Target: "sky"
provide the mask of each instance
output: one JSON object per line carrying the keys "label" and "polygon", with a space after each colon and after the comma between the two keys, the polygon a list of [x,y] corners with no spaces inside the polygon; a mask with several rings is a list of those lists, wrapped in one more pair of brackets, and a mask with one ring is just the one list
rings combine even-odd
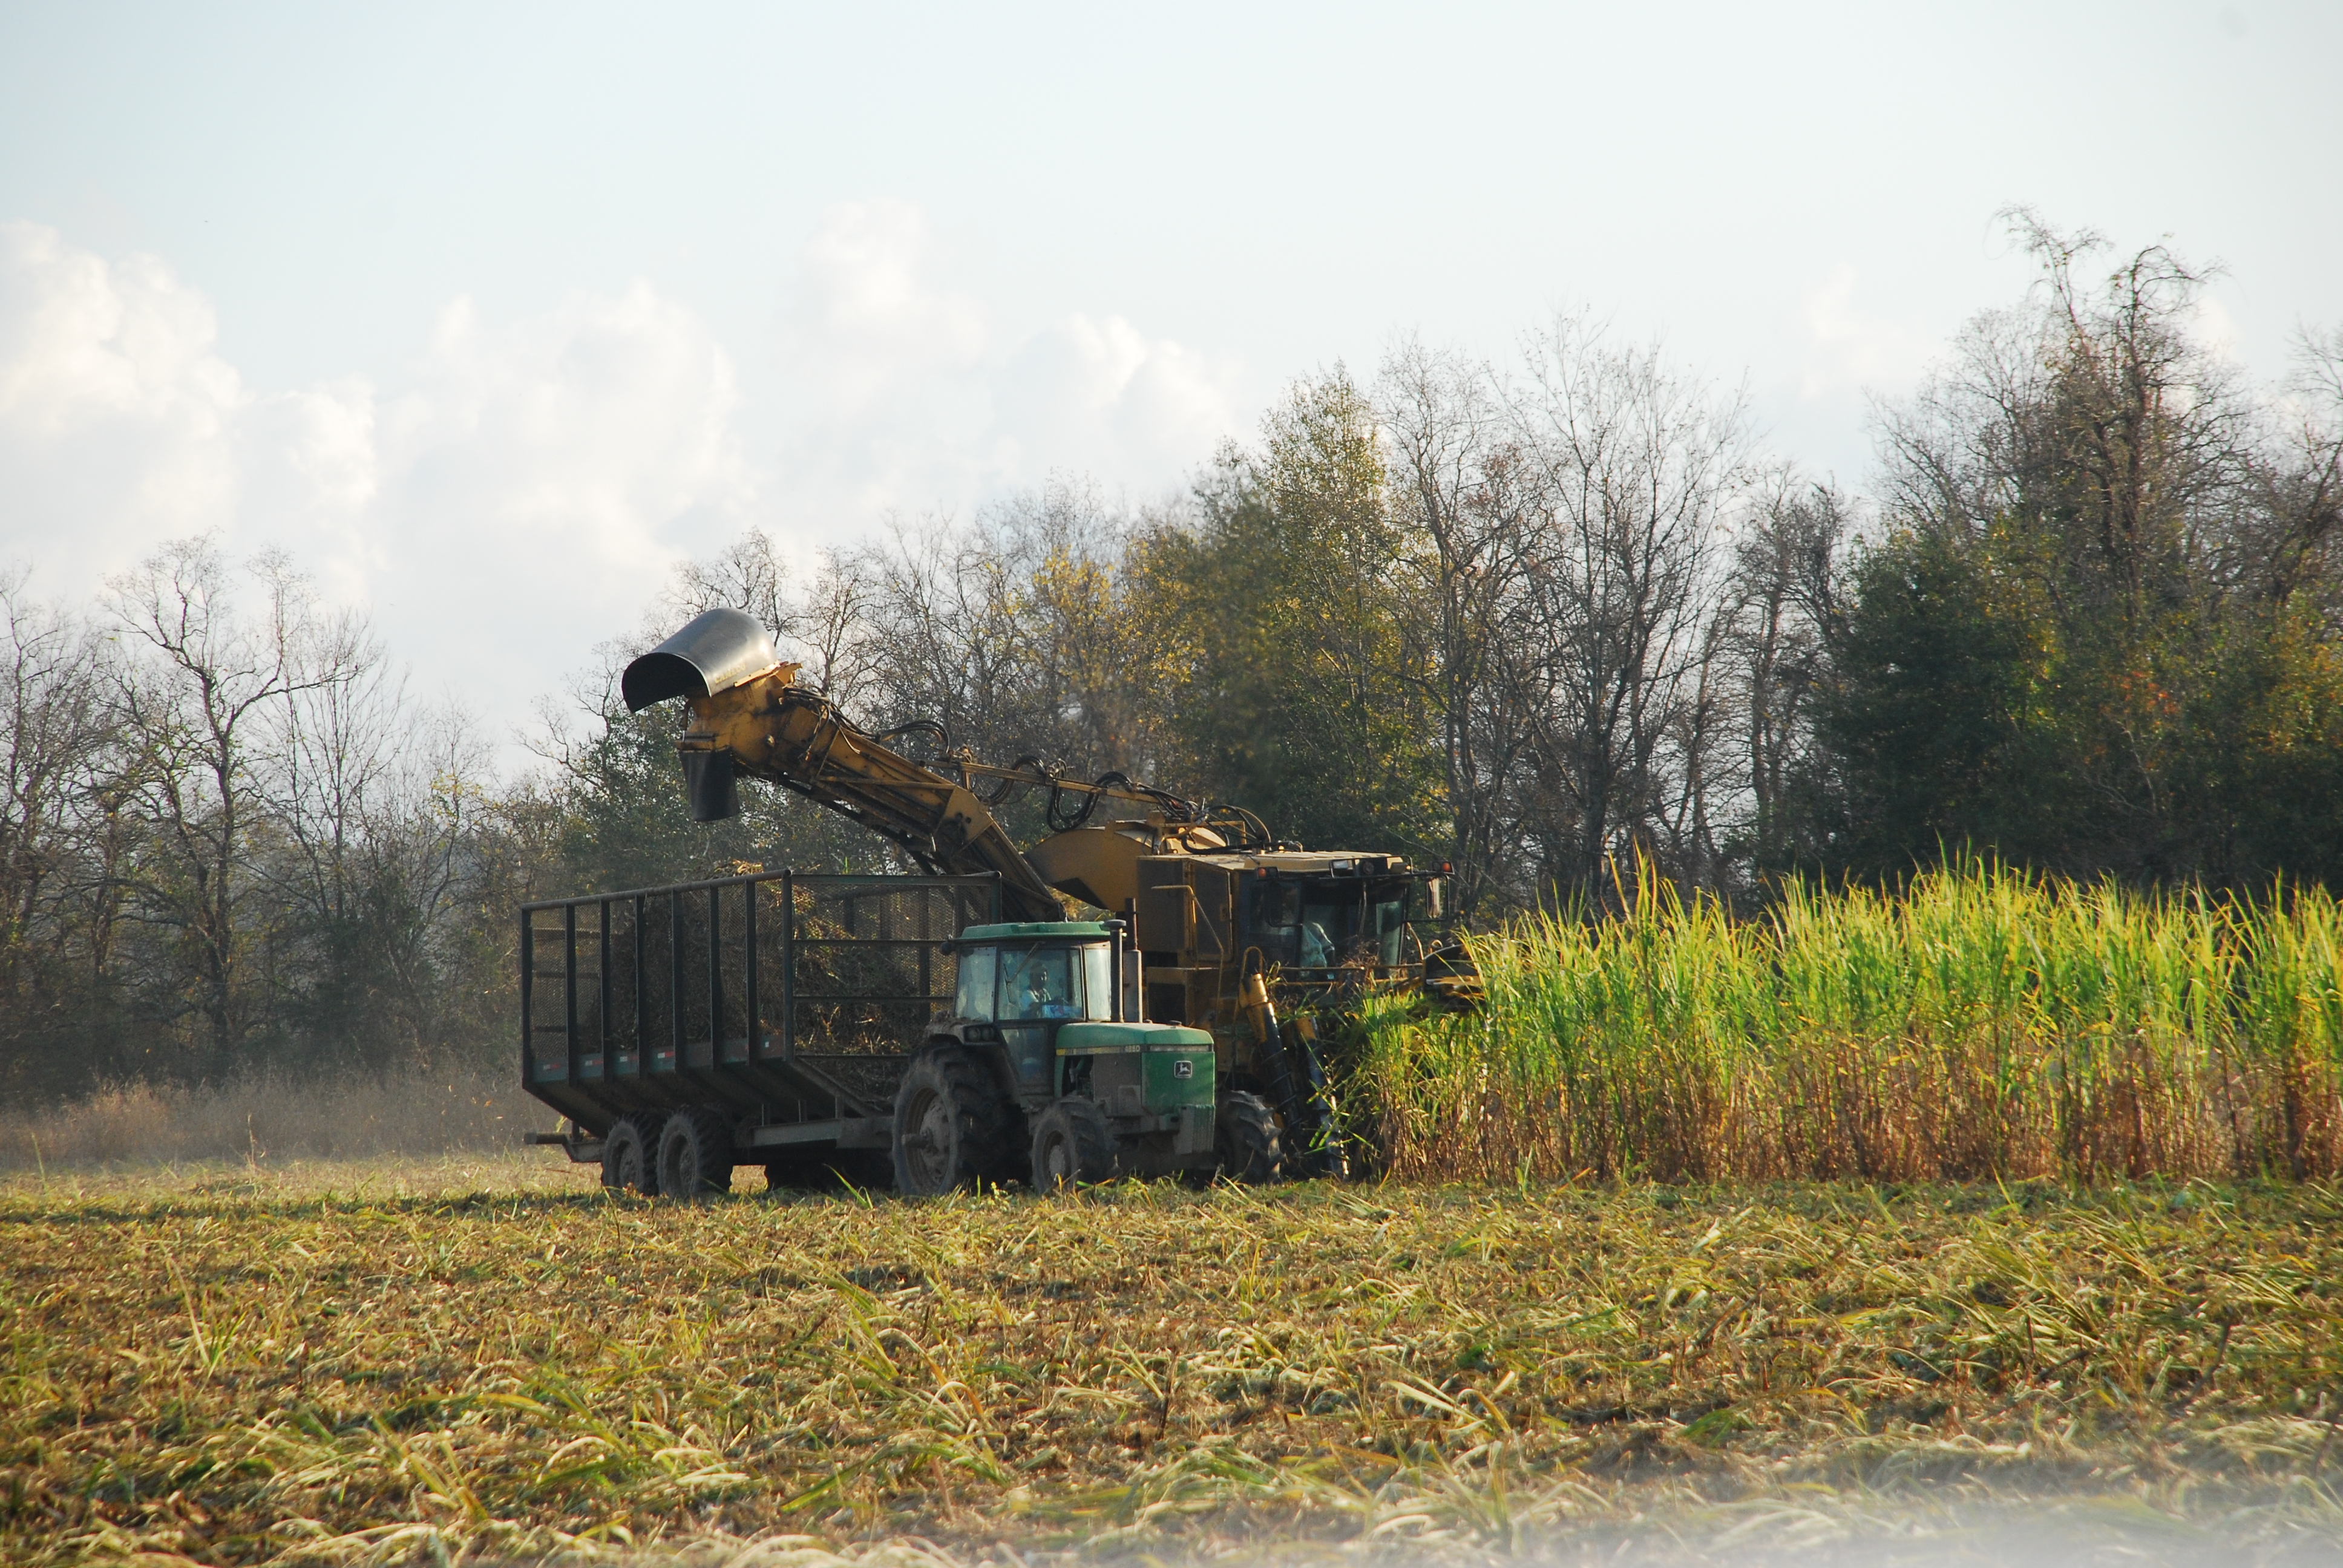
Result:
{"label": "sky", "polygon": [[423,697],[459,700],[508,745],[601,640],[631,631],[675,563],[761,527],[800,563],[903,519],[952,516],[1065,474],[1137,503],[1172,495],[1223,439],[1245,437],[1285,386],[1339,362],[1364,377],[1405,337],[1501,364],[1555,314],[1585,312],[1747,401],[1766,447],[1858,490],[1870,476],[1873,402],[1908,395],[1965,320],[2020,297],[2032,274],[1996,215],[2016,203],[2130,249],[2162,240],[2221,270],[2203,325],[2251,377],[2275,381],[2298,328],[2343,324],[2343,5],[1444,5],[940,6],[0,4],[0,556],[52,598],[85,600],[164,541],[209,532],[233,558],[286,549],[331,601],[364,608]]}

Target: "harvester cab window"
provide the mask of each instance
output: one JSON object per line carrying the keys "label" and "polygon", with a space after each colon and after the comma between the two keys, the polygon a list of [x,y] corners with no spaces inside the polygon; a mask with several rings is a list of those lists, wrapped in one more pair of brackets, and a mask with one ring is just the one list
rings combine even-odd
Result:
{"label": "harvester cab window", "polygon": [[1352,904],[1311,904],[1303,905],[1300,925],[1300,967],[1307,970],[1337,967],[1348,944],[1345,939],[1356,923],[1357,907]]}
{"label": "harvester cab window", "polygon": [[1363,960],[1393,967],[1402,962],[1407,924],[1408,884],[1403,883],[1367,884],[1348,879],[1338,882],[1261,882],[1252,895],[1249,940],[1281,963],[1302,970],[1327,970]]}
{"label": "harvester cab window", "polygon": [[994,993],[999,951],[989,946],[962,950],[959,957],[957,1010],[961,1019],[990,1020],[995,1017]]}
{"label": "harvester cab window", "polygon": [[1301,890],[1298,886],[1276,880],[1261,880],[1247,890],[1247,941],[1260,948],[1272,960],[1290,966],[1295,964],[1301,917]]}

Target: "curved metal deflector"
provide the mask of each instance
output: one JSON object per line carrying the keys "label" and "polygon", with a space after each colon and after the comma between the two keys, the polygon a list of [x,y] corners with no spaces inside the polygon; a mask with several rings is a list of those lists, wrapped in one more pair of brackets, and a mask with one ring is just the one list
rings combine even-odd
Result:
{"label": "curved metal deflector", "polygon": [[621,694],[629,712],[638,712],[655,703],[679,696],[712,696],[774,668],[781,660],[769,630],[752,617],[733,608],[715,608],[703,612],[649,652],[631,661],[621,676]]}

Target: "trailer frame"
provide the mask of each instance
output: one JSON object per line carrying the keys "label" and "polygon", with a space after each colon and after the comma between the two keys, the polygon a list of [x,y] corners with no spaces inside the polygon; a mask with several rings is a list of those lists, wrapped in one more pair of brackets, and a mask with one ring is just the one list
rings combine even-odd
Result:
{"label": "trailer frame", "polygon": [[[521,1088],[566,1117],[561,1133],[530,1133],[528,1142],[558,1145],[578,1162],[599,1160],[608,1131],[621,1116],[663,1116],[691,1106],[714,1107],[731,1123],[737,1158],[890,1147],[894,1090],[932,1018],[950,1011],[952,960],[944,946],[965,927],[998,920],[1003,898],[999,874],[907,876],[806,872],[784,869],[522,904],[518,956]],[[841,970],[864,974],[866,990],[838,989]]]}

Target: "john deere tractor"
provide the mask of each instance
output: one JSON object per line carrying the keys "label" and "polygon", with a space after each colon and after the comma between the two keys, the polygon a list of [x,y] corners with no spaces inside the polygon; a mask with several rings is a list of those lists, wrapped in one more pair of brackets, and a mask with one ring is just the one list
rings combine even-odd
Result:
{"label": "john deere tractor", "polygon": [[1267,1181],[1279,1171],[1278,1124],[1272,1108],[1254,1093],[1222,1091],[1214,1040],[1202,1030],[1127,1018],[1121,921],[1011,921],[970,927],[950,944],[959,968],[954,1015],[934,1025],[926,1047],[913,1056],[896,1098],[894,1159],[899,1191],[933,1193],[994,1181],[1024,1179],[1043,1191],[1122,1175],[1227,1174],[1241,1180]]}

